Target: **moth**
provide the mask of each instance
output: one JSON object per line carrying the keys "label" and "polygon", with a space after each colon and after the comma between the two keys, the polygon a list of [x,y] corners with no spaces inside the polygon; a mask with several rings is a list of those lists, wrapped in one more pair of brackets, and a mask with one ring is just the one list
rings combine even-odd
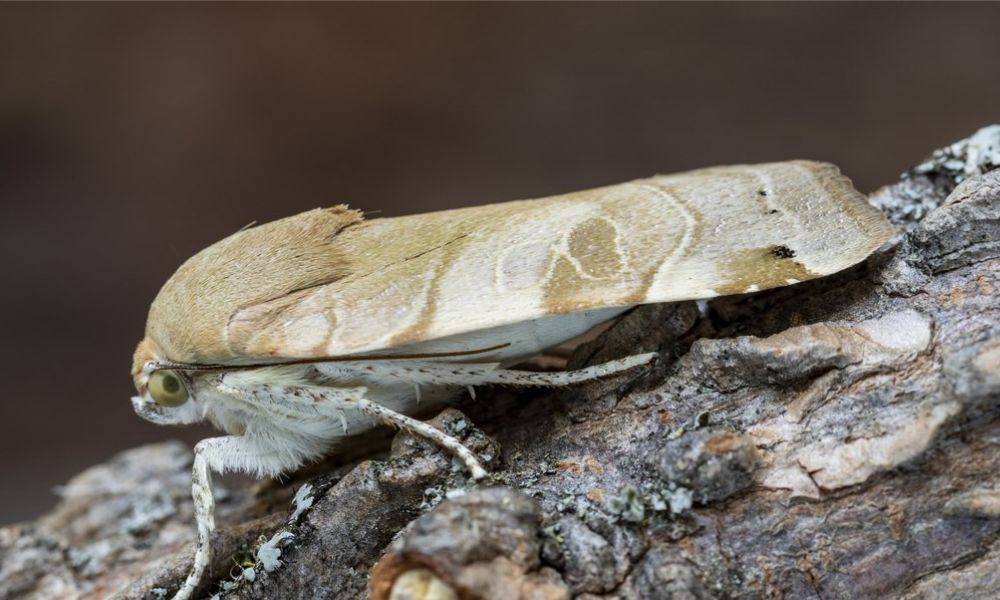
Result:
{"label": "moth", "polygon": [[832,164],[804,161],[708,168],[551,197],[370,221],[346,206],[317,209],[237,232],[193,256],[167,281],[151,304],[144,337],[135,352],[132,373],[138,394],[132,400],[137,415],[158,424],[186,424],[206,419],[227,434],[198,442],[191,477],[199,534],[193,569],[175,597],[184,600],[196,591],[208,564],[215,515],[210,472],[243,472],[258,476],[275,476],[324,455],[336,441],[386,422],[434,441],[457,456],[475,479],[486,474],[478,458],[455,438],[412,417],[429,406],[446,402],[465,389],[483,385],[563,386],[613,374],[649,363],[654,354],[632,356],[575,371],[529,372],[509,368],[639,305],[753,292],[828,275],[860,262],[893,235],[888,223]]}

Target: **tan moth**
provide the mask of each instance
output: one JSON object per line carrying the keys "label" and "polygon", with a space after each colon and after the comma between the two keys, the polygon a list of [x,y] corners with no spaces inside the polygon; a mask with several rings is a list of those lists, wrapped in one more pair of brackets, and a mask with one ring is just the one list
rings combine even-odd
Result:
{"label": "tan moth", "polygon": [[151,305],[145,337],[136,350],[132,372],[139,395],[131,400],[138,415],[159,424],[185,424],[207,419],[228,435],[202,440],[196,447],[192,478],[199,533],[194,568],[175,598],[190,598],[207,567],[214,522],[210,472],[242,471],[258,476],[274,476],[324,455],[337,440],[369,429],[382,420],[431,439],[458,456],[475,479],[486,474],[475,455],[454,438],[412,417],[419,400],[441,403],[466,387],[498,383],[533,386],[561,386],[600,377],[648,363],[653,354],[628,357],[577,371],[540,373],[507,369],[512,365],[571,338],[640,304],[696,299],[762,290],[831,274],[860,262],[892,236],[888,221],[830,164],[805,161],[709,168],[552,197],[371,221],[345,206],[318,209],[235,233],[192,257],[167,281]]}

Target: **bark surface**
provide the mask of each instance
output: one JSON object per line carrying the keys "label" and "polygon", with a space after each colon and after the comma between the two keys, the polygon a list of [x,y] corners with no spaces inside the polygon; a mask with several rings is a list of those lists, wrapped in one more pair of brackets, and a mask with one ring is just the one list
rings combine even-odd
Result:
{"label": "bark surface", "polygon": [[[280,482],[229,486],[219,499],[215,563],[202,595],[235,598],[613,599],[708,598],[986,598],[1000,589],[1000,174],[999,127],[940,150],[900,181],[871,195],[900,231],[896,239],[860,266],[834,276],[763,293],[692,303],[640,307],[572,354],[573,367],[640,352],[658,351],[661,359],[647,370],[556,392],[493,390],[438,415],[431,421],[459,437],[491,463],[491,479],[474,486],[448,456],[426,442],[399,433],[388,452],[377,450],[353,462],[329,462]],[[0,598],[167,598],[177,589],[191,563],[196,535],[190,495],[190,450],[177,442],[135,448],[81,474],[65,485],[61,506],[35,522],[0,529]]]}

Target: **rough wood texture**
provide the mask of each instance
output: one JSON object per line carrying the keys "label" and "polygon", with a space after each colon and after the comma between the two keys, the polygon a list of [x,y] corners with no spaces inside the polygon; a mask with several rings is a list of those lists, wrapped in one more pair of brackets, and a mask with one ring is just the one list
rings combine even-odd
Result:
{"label": "rough wood texture", "polygon": [[[640,351],[659,350],[662,361],[644,373],[552,393],[495,391],[435,417],[434,422],[464,439],[495,468],[492,480],[473,488],[450,458],[422,441],[398,434],[389,453],[349,464],[328,464],[283,483],[231,488],[221,500],[213,579],[203,593],[228,598],[365,598],[428,598],[985,598],[1000,586],[1000,171],[981,173],[998,165],[957,146],[872,197],[902,231],[895,242],[858,267],[839,275],[765,293],[720,299],[699,307],[693,302],[636,309],[569,359],[576,366]],[[76,477],[65,487],[63,504],[37,522],[0,529],[0,598],[164,598],[174,591],[191,563],[195,534],[189,487],[190,451],[177,443],[133,449]]]}

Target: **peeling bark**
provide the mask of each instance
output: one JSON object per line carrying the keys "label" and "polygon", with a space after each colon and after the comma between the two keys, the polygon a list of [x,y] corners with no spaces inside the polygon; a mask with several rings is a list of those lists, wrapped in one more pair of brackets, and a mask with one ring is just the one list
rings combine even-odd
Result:
{"label": "peeling bark", "polygon": [[[758,294],[635,309],[568,359],[578,367],[637,352],[658,351],[662,360],[646,371],[556,392],[492,390],[433,419],[487,459],[494,473],[484,484],[474,486],[448,456],[424,441],[399,433],[388,454],[374,452],[362,461],[322,465],[282,483],[230,488],[220,499],[212,578],[202,593],[227,598],[534,598],[984,598],[1000,590],[1000,300],[1000,174],[987,151],[963,161],[972,143],[952,148],[872,196],[902,233],[856,269],[822,279]],[[174,592],[191,563],[195,534],[189,490],[190,451],[177,443],[132,449],[75,477],[64,489],[64,502],[37,522],[0,529],[0,598],[165,598]]]}

